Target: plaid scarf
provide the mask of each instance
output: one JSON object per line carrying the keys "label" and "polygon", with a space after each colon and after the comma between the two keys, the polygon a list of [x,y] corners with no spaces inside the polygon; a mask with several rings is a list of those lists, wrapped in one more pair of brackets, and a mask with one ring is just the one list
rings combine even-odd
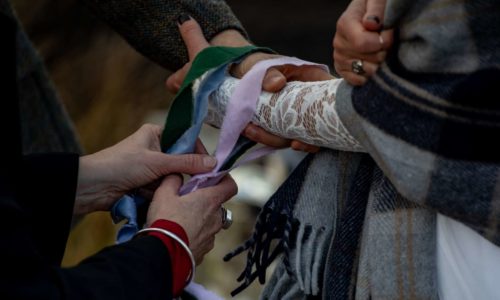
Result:
{"label": "plaid scarf", "polygon": [[[465,224],[496,245],[500,245],[500,146],[492,141],[500,135],[500,105],[491,98],[500,82],[500,3],[494,0],[480,1],[406,1],[389,1],[384,24],[397,28],[395,43],[386,61],[366,85],[354,89],[344,83],[338,90],[336,107],[343,124],[368,152],[373,161],[366,155],[332,151],[323,151],[309,158],[293,172],[282,188],[267,203],[258,220],[255,233],[245,245],[249,259],[243,278],[245,287],[258,275],[263,280],[264,269],[271,263],[262,259],[272,237],[278,240],[275,250],[284,254],[262,295],[262,299],[308,299],[316,296],[325,299],[400,299],[404,298],[437,299],[436,266],[436,214],[440,213]],[[328,227],[328,219],[311,220],[299,212],[307,207],[300,195],[308,195],[310,204],[335,208],[330,213],[334,215],[328,241],[312,241],[314,251],[306,253],[297,251],[306,241],[296,235],[309,224],[315,230],[321,230],[320,224]],[[333,161],[337,166],[328,180],[330,193],[318,192],[318,177],[314,175]],[[307,289],[302,277],[310,265],[324,266],[315,276],[319,290]],[[289,263],[298,256],[301,263]]]}

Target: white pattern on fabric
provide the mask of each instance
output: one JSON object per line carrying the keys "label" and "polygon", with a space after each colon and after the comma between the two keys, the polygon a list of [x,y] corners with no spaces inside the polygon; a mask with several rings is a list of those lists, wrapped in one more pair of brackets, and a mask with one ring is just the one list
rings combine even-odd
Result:
{"label": "white pattern on fabric", "polygon": [[[267,131],[286,138],[295,139],[310,144],[333,149],[358,152],[364,152],[363,148],[347,130],[338,117],[335,107],[335,95],[341,78],[317,82],[289,82],[279,93],[262,92],[258,102],[256,112],[252,121]],[[209,110],[205,122],[216,127],[221,126],[227,104],[235,88],[238,84],[239,79],[228,76],[224,82],[209,98]]]}

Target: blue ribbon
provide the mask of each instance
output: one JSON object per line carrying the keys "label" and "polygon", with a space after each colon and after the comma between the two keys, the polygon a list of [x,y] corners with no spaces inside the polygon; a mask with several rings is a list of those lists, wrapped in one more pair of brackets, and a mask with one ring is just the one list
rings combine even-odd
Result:
{"label": "blue ribbon", "polygon": [[[227,63],[220,66],[208,73],[206,77],[201,83],[198,91],[194,98],[193,115],[193,123],[189,129],[185,131],[183,135],[165,152],[168,154],[180,154],[193,153],[197,139],[200,133],[203,123],[208,111],[208,99],[211,93],[215,91],[223,82],[226,74],[226,70],[230,63]],[[133,195],[127,194],[117,201],[111,210],[111,215],[114,222],[117,223],[125,219],[128,221],[118,230],[116,242],[121,243],[130,240],[139,229],[139,225],[137,219],[137,210],[140,205],[147,205],[145,200],[137,195]]]}

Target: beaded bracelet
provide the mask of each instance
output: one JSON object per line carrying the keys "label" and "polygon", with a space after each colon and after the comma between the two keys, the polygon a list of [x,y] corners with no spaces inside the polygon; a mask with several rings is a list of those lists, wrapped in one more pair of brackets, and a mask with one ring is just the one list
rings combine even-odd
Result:
{"label": "beaded bracelet", "polygon": [[184,249],[187,253],[190,259],[191,263],[191,272],[190,272],[188,277],[186,280],[186,285],[188,285],[194,279],[196,263],[193,255],[191,251],[184,241],[179,237],[173,233],[169,231],[163,229],[157,228],[146,228],[137,232],[134,236],[134,238],[135,238],[148,232],[158,232],[163,234],[171,238],[180,244]]}

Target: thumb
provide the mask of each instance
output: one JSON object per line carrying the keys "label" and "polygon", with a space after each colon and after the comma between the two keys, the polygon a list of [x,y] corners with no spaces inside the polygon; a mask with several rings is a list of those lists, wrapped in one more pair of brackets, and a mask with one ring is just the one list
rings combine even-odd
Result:
{"label": "thumb", "polygon": [[174,155],[170,155],[159,152],[153,152],[150,157],[151,159],[149,164],[150,168],[154,168],[155,173],[161,175],[166,175],[172,173],[176,173],[197,174],[211,171],[215,166],[217,162],[215,158],[209,155],[193,154]]}
{"label": "thumb", "polygon": [[191,62],[187,62],[182,68],[178,70],[167,78],[166,82],[166,86],[168,91],[174,94],[178,92],[188,72],[191,67]]}
{"label": "thumb", "polygon": [[279,71],[279,70],[275,68],[272,68],[268,69],[265,76],[263,80],[263,84],[262,86],[265,91],[273,93],[280,91],[286,84],[287,83],[287,79],[284,74]]}
{"label": "thumb", "polygon": [[383,29],[383,25],[384,13],[386,5],[386,0],[367,0],[366,5],[366,12],[363,19],[363,25],[366,30],[371,31],[380,31]]}
{"label": "thumb", "polygon": [[190,61],[193,60],[199,52],[206,48],[210,46],[208,42],[205,38],[203,34],[202,30],[198,23],[188,15],[183,15],[178,18],[179,31],[183,40],[186,45]]}

